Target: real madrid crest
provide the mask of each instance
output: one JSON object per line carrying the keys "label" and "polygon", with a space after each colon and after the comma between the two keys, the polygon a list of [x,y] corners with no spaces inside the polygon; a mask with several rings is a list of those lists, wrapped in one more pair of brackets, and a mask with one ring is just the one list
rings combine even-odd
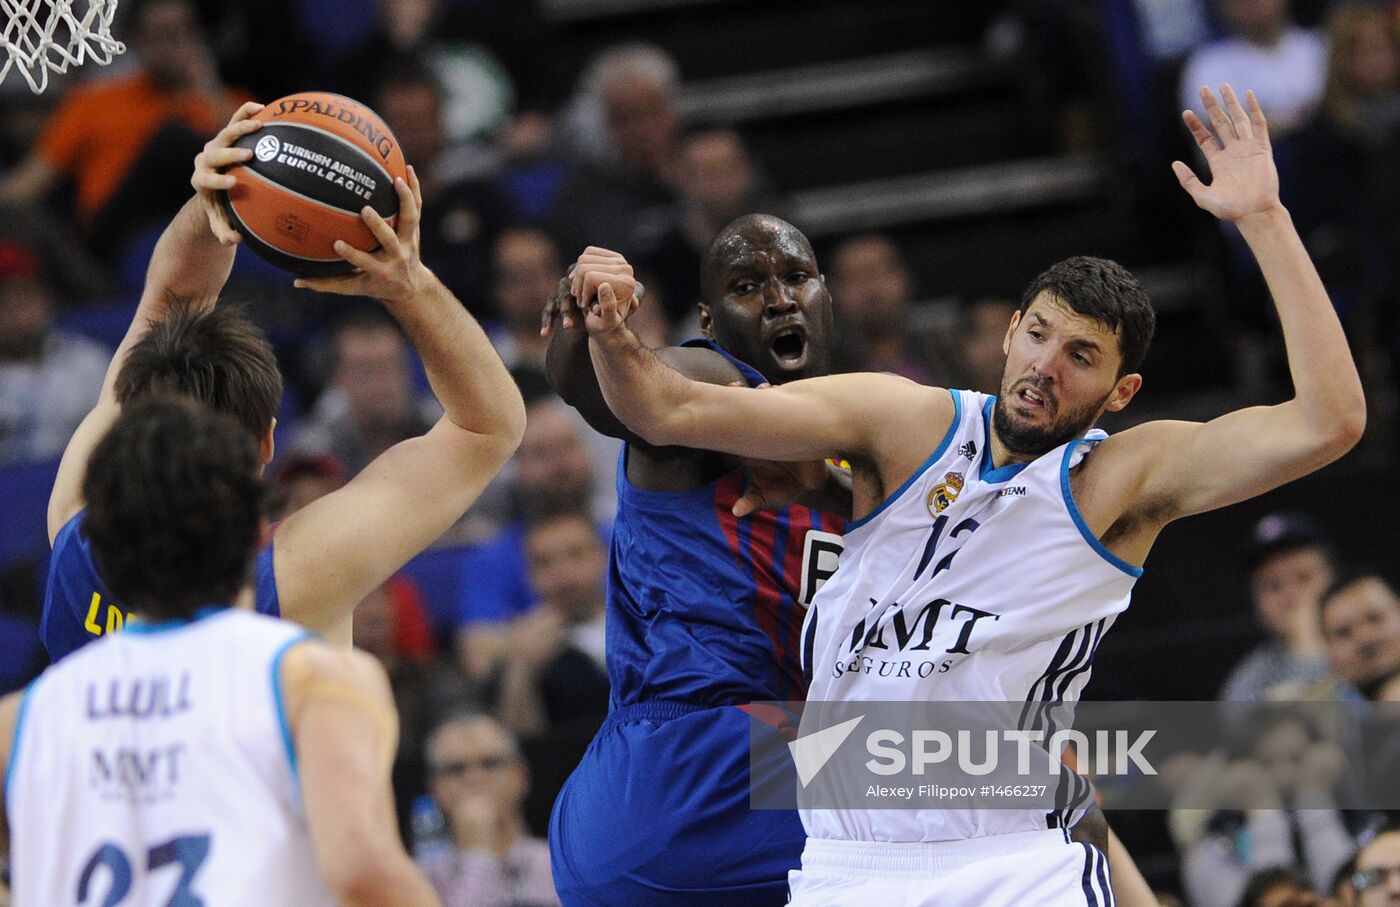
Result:
{"label": "real madrid crest", "polygon": [[965,483],[963,474],[958,472],[950,472],[945,475],[945,480],[932,488],[926,500],[927,508],[931,516],[935,516],[944,510],[956,500]]}

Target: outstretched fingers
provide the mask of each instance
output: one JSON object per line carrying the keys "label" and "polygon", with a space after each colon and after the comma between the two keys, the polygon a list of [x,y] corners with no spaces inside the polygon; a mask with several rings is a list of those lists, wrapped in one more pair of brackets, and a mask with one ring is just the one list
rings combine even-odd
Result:
{"label": "outstretched fingers", "polygon": [[1189,109],[1183,112],[1183,119],[1197,144],[1208,157],[1215,152],[1219,150],[1221,146],[1215,136],[1195,112]]}
{"label": "outstretched fingers", "polygon": [[1228,144],[1231,139],[1240,137],[1231,119],[1208,86],[1202,86],[1200,90],[1201,99],[1212,126],[1222,145]]}
{"label": "outstretched fingers", "polygon": [[1172,169],[1182,187],[1195,199],[1206,187],[1187,164],[1178,160],[1172,163]]}
{"label": "outstretched fingers", "polygon": [[1242,139],[1249,139],[1253,137],[1253,128],[1250,118],[1230,84],[1226,83],[1221,86],[1221,94],[1224,101],[1224,107],[1236,135]]}
{"label": "outstretched fingers", "polygon": [[1262,139],[1265,143],[1269,143],[1268,127],[1265,115],[1254,91],[1250,89],[1246,93],[1248,116],[1256,137]]}

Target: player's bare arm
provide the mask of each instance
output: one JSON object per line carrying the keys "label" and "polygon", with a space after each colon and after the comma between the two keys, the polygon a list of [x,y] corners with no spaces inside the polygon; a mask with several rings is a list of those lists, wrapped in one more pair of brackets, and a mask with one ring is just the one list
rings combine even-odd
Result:
{"label": "player's bare arm", "polygon": [[1080,505],[1091,527],[1101,533],[1121,519],[1129,525],[1120,540],[1104,539],[1115,553],[1138,564],[1163,524],[1177,518],[1243,501],[1313,472],[1348,452],[1363,435],[1366,415],[1362,387],[1344,332],[1322,283],[1278,195],[1278,181],[1265,119],[1252,91],[1243,105],[1228,84],[1221,89],[1223,106],[1206,87],[1200,92],[1211,121],[1210,128],[1189,110],[1182,115],[1210,167],[1211,183],[1206,185],[1181,161],[1172,165],[1180,182],[1200,208],[1237,226],[1257,260],[1275,302],[1286,345],[1295,397],[1279,405],[1241,409],[1205,423],[1155,422],[1136,427],[1104,442],[1090,464],[1096,484],[1103,481],[1117,492],[1093,493]]}
{"label": "player's bare arm", "polygon": [[[612,284],[615,292],[634,299],[639,287],[631,266],[621,254],[590,246],[560,282],[542,314],[542,334],[550,337],[546,366],[551,387],[568,403],[579,411],[594,429],[603,434],[645,447],[651,446],[634,434],[613,415],[602,395],[588,350],[579,298],[591,299],[599,283],[606,280]],[[744,378],[735,366],[713,350],[701,348],[666,348],[655,352],[673,368],[695,380],[718,384],[743,384]]]}
{"label": "player's bare arm", "polygon": [[[674,491],[696,487],[735,467],[733,458],[705,449],[652,446],[629,430],[608,407],[600,389],[589,353],[579,298],[593,300],[601,282],[610,282],[616,293],[638,297],[636,304],[644,304],[630,264],[617,252],[590,246],[560,282],[543,311],[541,334],[551,337],[546,368],[551,386],[599,432],[632,444],[628,467],[631,481],[649,490]],[[733,505],[736,517],[801,501],[842,515],[851,513],[851,483],[848,473],[816,463],[800,464],[751,460],[744,462],[750,479],[743,496]],[[713,350],[700,347],[667,347],[652,351],[669,367],[695,381],[726,386],[746,386],[744,375],[726,358]]]}
{"label": "player's bare arm", "polygon": [[383,453],[345,486],[290,516],[278,529],[274,545],[274,565],[283,616],[349,645],[350,617],[356,604],[456,522],[516,450],[524,428],[524,404],[512,378],[477,322],[420,260],[418,229],[422,189],[411,167],[408,181],[396,180],[401,212],[396,229],[366,205],[361,215],[382,246],[376,253],[361,252],[339,241],[336,251],[358,269],[353,275],[297,280],[298,285],[329,293],[371,296],[381,301],[404,329],[424,363],[433,390],[445,414],[425,435],[403,441]]}
{"label": "player's bare arm", "polygon": [[744,457],[783,461],[807,461],[837,454],[853,462],[856,472],[854,515],[860,516],[877,506],[885,492],[911,476],[950,426],[955,410],[949,393],[888,374],[849,374],[806,379],[776,387],[756,389],[711,385],[687,379],[645,348],[623,322],[622,310],[610,285],[604,281],[598,289],[596,303],[585,312],[585,323],[590,336],[590,353],[606,403],[624,424],[651,444],[709,448]]}
{"label": "player's bare arm", "polygon": [[[13,755],[12,747],[14,740],[14,732],[23,696],[23,691],[9,694],[0,699],[0,770],[0,777],[8,777],[10,761]],[[7,818],[8,814],[3,797],[0,797],[0,846],[8,851],[9,839]],[[0,793],[5,789],[0,787]]]}
{"label": "player's bare arm", "polygon": [[403,849],[397,830],[389,775],[398,739],[397,718],[387,677],[377,663],[364,653],[339,651],[319,642],[306,642],[287,652],[282,667],[284,702],[292,732],[303,804],[320,874],[340,903],[368,907],[372,905],[439,905],[438,898]]}
{"label": "player's bare arm", "polygon": [[250,101],[242,106],[196,158],[191,183],[197,192],[180,210],[159,239],[149,264],[143,290],[133,321],[110,363],[97,404],[75,431],[63,455],[49,503],[47,522],[50,541],[84,506],[80,488],[90,452],[114,421],[119,408],[115,394],[115,382],[129,350],[145,333],[149,324],[162,318],[174,300],[200,308],[213,305],[232,268],[239,235],[230,226],[215,194],[234,179],[218,171],[251,158],[252,150],[231,147],[239,138],[261,127],[252,117],[264,106]]}

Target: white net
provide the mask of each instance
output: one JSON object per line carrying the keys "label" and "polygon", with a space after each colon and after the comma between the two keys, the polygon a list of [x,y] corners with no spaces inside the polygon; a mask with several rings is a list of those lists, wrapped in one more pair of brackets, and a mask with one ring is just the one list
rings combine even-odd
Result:
{"label": "white net", "polygon": [[103,66],[125,51],[125,45],[111,37],[110,28],[118,0],[0,0],[0,50],[5,55],[0,71],[0,82],[14,69],[24,77],[33,92],[40,93],[46,88],[50,72],[65,73],[70,66],[78,66],[90,61]]}

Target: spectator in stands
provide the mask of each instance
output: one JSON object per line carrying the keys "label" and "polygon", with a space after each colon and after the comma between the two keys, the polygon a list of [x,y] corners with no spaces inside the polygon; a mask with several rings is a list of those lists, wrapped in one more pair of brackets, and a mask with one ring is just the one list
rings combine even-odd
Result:
{"label": "spectator in stands", "polygon": [[1400,701],[1400,596],[1385,579],[1374,573],[1356,572],[1345,574],[1328,589],[1321,601],[1321,627],[1333,671],[1364,697],[1373,700]]}
{"label": "spectator in stands", "polygon": [[888,237],[877,233],[848,238],[833,251],[829,280],[835,311],[841,328],[837,336],[835,370],[891,372],[924,384],[949,384],[945,377],[948,356],[937,349],[931,338],[917,328],[913,298],[913,279],[896,244]]}
{"label": "spectator in stands", "polygon": [[278,466],[273,505],[269,509],[270,518],[276,521],[282,520],[328,493],[344,485],[346,478],[344,466],[333,454],[296,453]]}
{"label": "spectator in stands", "polygon": [[330,453],[340,460],[349,475],[354,476],[374,458],[397,442],[425,433],[442,414],[433,400],[415,391],[410,362],[410,348],[397,325],[380,308],[352,306],[334,329],[331,338],[331,380],[292,445],[300,453]]}
{"label": "spectator in stands", "polygon": [[1241,907],[1322,907],[1322,903],[1303,872],[1289,866],[1276,866],[1261,870],[1250,877],[1242,895],[1236,903]]}
{"label": "spectator in stands", "polygon": [[602,113],[601,137],[596,155],[583,155],[558,191],[549,221],[565,258],[573,258],[590,244],[635,255],[639,237],[653,234],[677,200],[675,189],[680,118],[674,102],[680,81],[678,66],[668,54],[651,45],[631,44],[604,51],[590,65],[583,79],[583,96]]}
{"label": "spectator in stands", "polygon": [[1254,888],[1254,875],[1274,867],[1306,867],[1297,884],[1305,891],[1325,890],[1357,845],[1332,794],[1346,761],[1337,745],[1323,738],[1298,710],[1264,706],[1251,711],[1228,749],[1230,761],[1217,780],[1217,800],[1227,805],[1208,821],[1201,836],[1183,848],[1182,875],[1190,902],[1197,907],[1230,907],[1237,903],[1257,904],[1263,889]]}
{"label": "spectator in stands", "polygon": [[699,277],[702,256],[722,227],[746,212],[782,215],[782,202],[771,193],[737,130],[727,128],[708,128],[693,131],[680,141],[677,179],[682,201],[657,234],[638,240],[644,251],[638,256],[638,269],[657,278],[668,321],[673,325],[694,314],[700,299]]}
{"label": "spectator in stands", "polygon": [[1205,117],[1199,94],[1200,86],[1226,83],[1253,88],[1269,121],[1270,134],[1275,140],[1304,124],[1322,99],[1326,75],[1326,47],[1320,36],[1296,26],[1290,17],[1287,0],[1216,0],[1215,7],[1228,36],[1194,50],[1185,61],[1180,84],[1180,103]]}
{"label": "spectator in stands", "polygon": [[1356,856],[1355,855],[1339,868],[1333,882],[1330,893],[1333,902],[1339,907],[1357,907],[1357,893],[1355,888],[1354,879],[1356,868]]}
{"label": "spectator in stands", "polygon": [[[1328,18],[1329,66],[1326,91],[1318,114],[1292,139],[1292,151],[1280,173],[1285,200],[1339,312],[1347,322],[1363,367],[1380,359],[1382,334],[1378,328],[1394,319],[1384,312],[1394,306],[1400,249],[1400,105],[1400,40],[1392,14],[1372,3],[1350,2],[1339,5]],[[1385,384],[1368,382],[1373,398]],[[1379,416],[1385,408],[1372,406]]]}
{"label": "spectator in stands", "polygon": [[476,316],[486,322],[496,313],[483,292],[488,282],[488,253],[495,235],[511,218],[508,201],[485,180],[466,177],[463,164],[448,151],[444,132],[441,87],[434,71],[418,62],[408,61],[385,72],[374,93],[374,107],[399,140],[405,159],[413,164],[420,180],[424,199],[420,241],[422,259]]}
{"label": "spectator in stands", "polygon": [[454,37],[468,31],[451,21],[453,10],[439,0],[375,0],[376,28],[366,39],[340,58],[331,75],[340,90],[355,97],[370,97],[374,86],[388,72],[409,62],[426,66],[435,74],[442,89],[442,124],[449,143],[490,139],[515,107],[515,88],[509,72],[493,52],[482,44]]}
{"label": "spectator in stands", "polygon": [[609,684],[606,672],[604,622],[608,555],[595,523],[585,510],[555,513],[533,522],[524,534],[530,581],[539,596],[539,606],[513,622],[509,632],[509,657],[502,662],[496,690],[496,714],[515,733],[528,737],[564,729],[592,737],[606,716],[609,702]]}
{"label": "spectator in stands", "polygon": [[956,365],[961,374],[956,386],[991,394],[999,394],[1006,356],[1003,345],[1012,316],[1020,306],[1014,298],[990,296],[975,300],[964,313],[962,325],[956,336]]}
{"label": "spectator in stands", "polygon": [[61,102],[26,159],[0,181],[0,204],[38,204],[62,179],[73,181],[78,216],[92,243],[113,252],[134,228],[168,220],[189,195],[189,162],[247,97],[224,85],[192,0],[144,0],[135,7],[122,37],[134,50],[140,68],[131,75],[113,80],[99,80],[76,86]]}
{"label": "spectator in stands", "polygon": [[1352,884],[1355,890],[1354,907],[1395,907],[1400,904],[1400,826],[1390,825],[1379,832],[1356,856]]}
{"label": "spectator in stands", "polygon": [[498,660],[508,653],[508,624],[534,607],[537,597],[529,580],[524,545],[526,523],[557,512],[588,510],[593,496],[594,468],[576,416],[570,408],[555,397],[544,397],[528,406],[526,431],[512,464],[511,490],[515,517],[496,535],[469,551],[463,567],[470,578],[459,615],[458,651],[459,662],[470,678],[482,683],[494,674]]}
{"label": "spectator in stands", "polygon": [[547,841],[527,836],[520,808],[530,783],[517,740],[495,720],[483,715],[462,714],[446,720],[434,730],[427,744],[432,797],[446,819],[453,847],[422,859],[421,868],[447,907],[511,907],[516,904],[537,907],[559,903],[552,879]]}
{"label": "spectator in stands", "polygon": [[544,359],[549,339],[540,336],[540,311],[554,289],[559,275],[563,270],[555,243],[548,233],[535,227],[513,227],[505,230],[498,236],[492,248],[492,269],[495,308],[500,317],[492,337],[497,350],[519,385],[527,403],[551,393],[544,372]]}
{"label": "spectator in stands", "polygon": [[1282,684],[1309,684],[1327,676],[1327,661],[1318,614],[1320,597],[1333,580],[1334,570],[1331,548],[1321,529],[1309,518],[1299,513],[1277,513],[1264,517],[1253,527],[1246,556],[1255,614],[1267,637],[1236,665],[1221,688],[1221,701],[1260,701],[1268,698],[1269,690]]}
{"label": "spectator in stands", "polygon": [[61,455],[74,430],[97,400],[111,353],[92,341],[53,328],[53,300],[38,261],[26,247],[0,239],[0,466],[53,459]]}

